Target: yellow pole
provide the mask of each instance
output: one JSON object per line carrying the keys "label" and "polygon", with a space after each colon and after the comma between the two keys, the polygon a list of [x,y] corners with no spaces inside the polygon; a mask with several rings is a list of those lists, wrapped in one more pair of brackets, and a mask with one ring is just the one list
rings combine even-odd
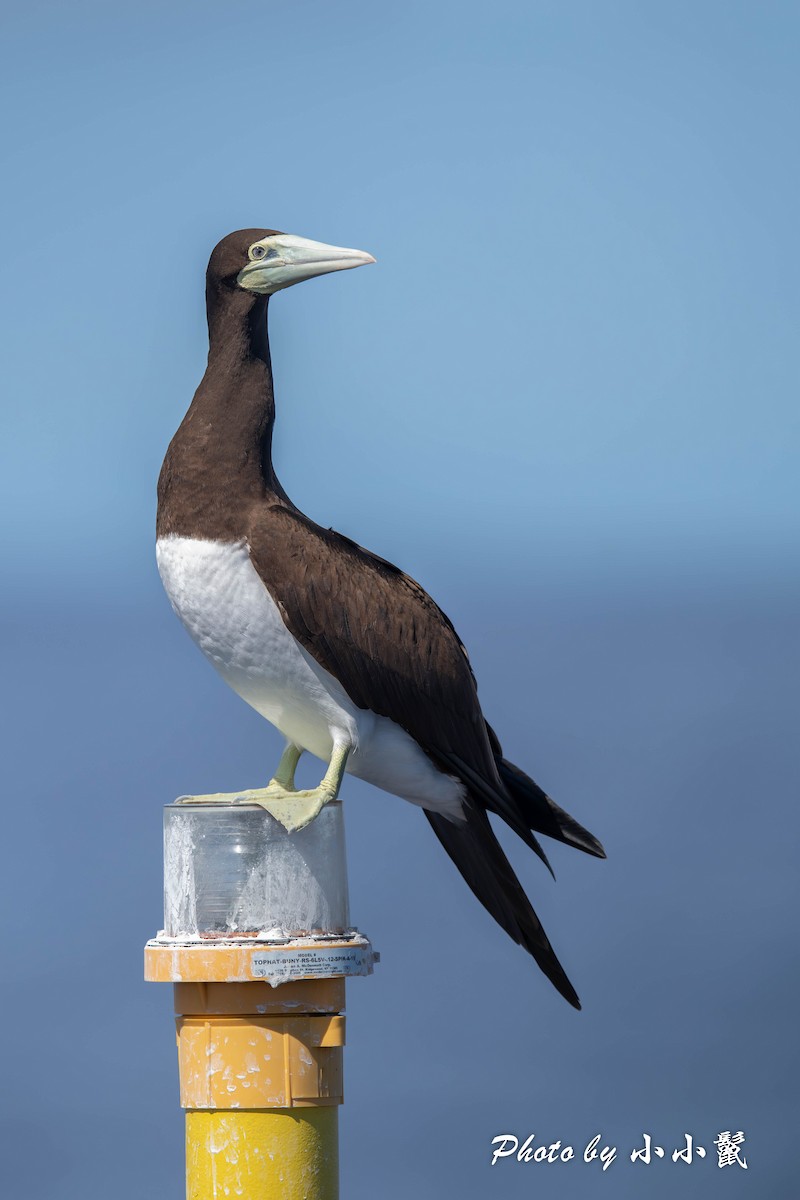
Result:
{"label": "yellow pole", "polygon": [[279,1198],[283,1200],[338,1200],[338,1110],[334,1108],[242,1111],[214,1111],[188,1110],[186,1114],[186,1150],[187,1200],[208,1200],[218,1197]]}
{"label": "yellow pole", "polygon": [[174,982],[181,1102],[186,1112],[186,1196],[191,1200],[338,1200],[338,1105],[342,1103],[345,981],[342,977],[295,980],[273,987],[264,981],[229,981],[241,967],[241,946],[170,946],[149,942],[145,954],[147,979]]}
{"label": "yellow pole", "polygon": [[236,1196],[246,1200],[338,1200],[338,1106],[342,1101],[342,1049],[344,1042],[344,1016],[337,1010],[344,1006],[344,981],[307,980],[301,996],[291,983],[272,988],[266,983],[226,983],[209,996],[209,989],[176,984],[177,1033],[182,1105],[186,1110],[187,1200],[219,1200]]}

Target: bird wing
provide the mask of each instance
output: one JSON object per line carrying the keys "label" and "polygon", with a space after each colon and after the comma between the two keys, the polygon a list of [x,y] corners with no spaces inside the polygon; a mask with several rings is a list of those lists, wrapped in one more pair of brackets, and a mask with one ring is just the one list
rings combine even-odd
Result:
{"label": "bird wing", "polygon": [[340,681],[353,703],[399,723],[440,765],[457,774],[459,763],[491,789],[503,793],[467,654],[450,621],[420,585],[398,568],[332,530],[322,529],[296,510],[274,503],[254,514],[248,537],[251,561],[280,610],[287,627],[314,659]]}
{"label": "bird wing", "polygon": [[331,530],[322,529],[293,508],[274,503],[255,512],[248,539],[251,561],[281,612],[288,629],[318,663],[338,679],[354,703],[400,724],[441,768],[465,782],[464,821],[454,821],[426,810],[426,815],[443,846],[478,899],[514,940],[527,949],[563,996],[576,1008],[581,1005],[490,825],[485,809],[498,813],[549,866],[545,854],[503,784],[494,755],[501,750],[481,712],[474,675],[465,650],[450,621],[418,583],[396,567]]}

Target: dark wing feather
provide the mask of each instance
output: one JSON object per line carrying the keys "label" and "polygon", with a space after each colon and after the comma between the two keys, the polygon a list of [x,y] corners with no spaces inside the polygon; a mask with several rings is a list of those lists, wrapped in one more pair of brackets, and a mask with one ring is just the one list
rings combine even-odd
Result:
{"label": "dark wing feather", "polygon": [[399,569],[331,530],[324,530],[293,509],[274,504],[254,515],[248,538],[252,562],[281,611],[288,628],[317,662],[337,678],[358,708],[369,709],[400,724],[444,770],[458,774],[460,762],[500,799],[504,794],[478,698],[475,680],[465,651],[451,623],[420,585]]}
{"label": "dark wing feather", "polygon": [[564,998],[577,1009],[581,1007],[579,999],[553,949],[533,908],[492,830],[486,813],[468,801],[465,822],[454,823],[438,814],[426,811],[426,816],[438,838],[477,898],[512,939],[527,950]]}
{"label": "dark wing feather", "polygon": [[476,684],[465,650],[448,618],[420,586],[402,571],[333,531],[320,528],[296,510],[278,503],[255,512],[248,538],[252,562],[280,610],[287,627],[316,661],[338,679],[355,705],[389,718],[405,729],[441,769],[460,778],[467,787],[463,822],[425,811],[434,832],[476,896],[513,939],[529,951],[563,996],[577,1008],[580,1003],[492,830],[485,809],[498,813],[549,866],[546,856],[501,777],[497,759],[503,764],[499,742],[481,714]]}

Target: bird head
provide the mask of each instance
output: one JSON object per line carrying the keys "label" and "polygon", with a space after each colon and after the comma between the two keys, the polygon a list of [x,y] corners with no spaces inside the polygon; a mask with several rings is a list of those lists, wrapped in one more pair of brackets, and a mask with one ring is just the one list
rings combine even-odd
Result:
{"label": "bird head", "polygon": [[209,281],[261,295],[269,295],[312,277],[335,271],[348,269],[375,262],[372,256],[362,251],[333,246],[274,230],[248,229],[229,234],[219,242],[212,253],[208,269]]}

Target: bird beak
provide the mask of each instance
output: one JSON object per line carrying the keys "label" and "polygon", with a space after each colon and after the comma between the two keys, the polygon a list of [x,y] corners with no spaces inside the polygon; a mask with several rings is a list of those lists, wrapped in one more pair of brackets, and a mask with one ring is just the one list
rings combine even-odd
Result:
{"label": "bird beak", "polygon": [[[241,287],[259,294],[270,294],[312,277],[335,271],[348,269],[375,262],[374,256],[359,250],[337,247],[287,234],[274,234],[263,239],[250,248],[251,261],[238,273],[237,282]],[[265,254],[253,258],[256,247],[264,247]]]}

